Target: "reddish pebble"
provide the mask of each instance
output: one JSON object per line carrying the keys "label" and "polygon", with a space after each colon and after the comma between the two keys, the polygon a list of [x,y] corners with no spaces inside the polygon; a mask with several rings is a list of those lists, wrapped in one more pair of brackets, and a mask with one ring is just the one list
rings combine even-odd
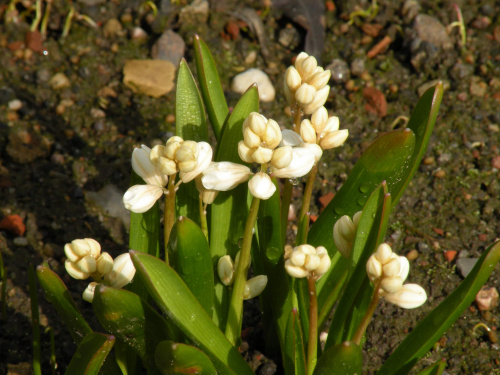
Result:
{"label": "reddish pebble", "polygon": [[316,215],[311,214],[310,217],[310,221],[314,223],[317,219],[319,217]]}
{"label": "reddish pebble", "polygon": [[486,234],[479,234],[478,237],[479,240],[482,241],[486,241],[488,239],[488,235]]}
{"label": "reddish pebble", "polygon": [[26,227],[24,223],[23,224],[23,219],[18,215],[9,215],[5,217],[0,221],[0,229],[2,229],[13,233],[19,236],[21,236],[25,233],[26,229]]}
{"label": "reddish pebble", "polygon": [[332,192],[330,192],[325,195],[319,198],[319,201],[323,208],[325,208],[330,202],[333,198],[335,194]]}
{"label": "reddish pebble", "polygon": [[366,87],[363,91],[363,96],[367,103],[365,103],[365,109],[369,112],[373,113],[382,118],[387,115],[387,104],[386,99],[384,95],[381,91],[376,88],[372,87]]}
{"label": "reddish pebble", "polygon": [[433,228],[433,231],[439,235],[442,236],[444,235],[444,230],[439,228]]}
{"label": "reddish pebble", "polygon": [[491,164],[493,168],[495,168],[499,170],[500,170],[500,156],[495,156],[492,160]]}
{"label": "reddish pebble", "polygon": [[40,32],[36,31],[28,31],[25,36],[25,41],[26,47],[30,49],[34,52],[41,53],[44,51],[43,42],[42,36]]}
{"label": "reddish pebble", "polygon": [[467,101],[468,97],[467,93],[465,92],[461,92],[457,94],[457,100],[462,101],[460,102],[464,102]]}
{"label": "reddish pebble", "polygon": [[450,263],[456,258],[457,252],[458,251],[452,250],[446,250],[448,251],[444,251],[444,255],[446,260]]}
{"label": "reddish pebble", "polygon": [[335,5],[333,1],[326,1],[325,4],[327,11],[331,12],[335,11]]}

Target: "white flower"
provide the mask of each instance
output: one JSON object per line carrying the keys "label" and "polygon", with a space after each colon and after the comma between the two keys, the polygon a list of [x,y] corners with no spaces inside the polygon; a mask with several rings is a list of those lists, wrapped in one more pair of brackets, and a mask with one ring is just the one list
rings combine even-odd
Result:
{"label": "white flower", "polygon": [[389,302],[398,306],[402,308],[408,309],[412,309],[421,306],[427,300],[427,296],[425,290],[420,286],[416,284],[405,284],[396,292],[385,295],[384,298]]}
{"label": "white flower", "polygon": [[115,258],[112,271],[108,274],[104,276],[105,283],[111,287],[119,289],[128,284],[132,281],[136,271],[132,261],[129,253],[124,253]]}
{"label": "white flower", "polygon": [[249,190],[254,197],[265,200],[269,199],[273,195],[276,190],[276,187],[267,173],[262,172],[258,172],[252,177],[248,183]]}
{"label": "white flower", "polygon": [[91,282],[87,287],[83,293],[82,298],[86,301],[90,303],[92,303],[93,302],[95,289],[98,284],[97,282]]}
{"label": "white flower", "polygon": [[135,148],[132,154],[131,163],[132,163],[132,167],[136,174],[140,176],[147,184],[151,185],[162,186],[162,187],[166,185],[168,181],[168,176],[162,174],[156,166],[152,163],[150,159],[150,155],[151,149],[143,144],[140,148]]}
{"label": "white flower", "polygon": [[311,170],[314,165],[315,161],[315,154],[310,149],[302,147],[294,147],[292,159],[290,163],[287,167],[278,169],[271,166],[271,171],[274,176],[280,178],[294,178],[301,177],[307,174]]}
{"label": "white flower", "polygon": [[292,130],[288,129],[284,129],[283,131],[282,129],[282,141],[280,145],[283,146],[289,146],[294,147],[301,146],[304,144],[303,140],[299,134]]}
{"label": "white flower", "polygon": [[206,142],[197,142],[199,152],[197,162],[195,169],[190,172],[183,172],[181,169],[180,175],[180,179],[185,183],[189,182],[195,178],[199,175],[206,169],[207,169],[211,162],[213,154],[212,147]]}
{"label": "white flower", "polygon": [[205,188],[211,190],[225,191],[230,190],[237,186],[239,184],[248,180],[252,174],[251,170],[247,167],[240,164],[229,162],[212,162],[208,168],[203,172],[202,183]]}

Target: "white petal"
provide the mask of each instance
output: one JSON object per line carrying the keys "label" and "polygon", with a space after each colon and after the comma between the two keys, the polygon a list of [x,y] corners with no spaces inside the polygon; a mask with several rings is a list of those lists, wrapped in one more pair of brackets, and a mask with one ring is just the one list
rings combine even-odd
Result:
{"label": "white petal", "polygon": [[285,263],[285,268],[288,274],[293,277],[298,278],[303,278],[309,276],[309,272],[302,267],[295,266],[290,262],[289,258]]}
{"label": "white petal", "polygon": [[384,298],[389,302],[406,309],[410,309],[415,308],[420,306],[427,300],[427,296],[425,290],[420,286],[416,284],[404,284],[400,290],[395,293],[387,294]]}
{"label": "white petal", "polygon": [[409,273],[409,263],[408,259],[404,256],[399,256],[400,268],[400,270],[397,276],[401,278],[402,278],[403,282],[405,281]]}
{"label": "white petal", "polygon": [[129,188],[125,194],[124,193],[123,201],[125,208],[133,212],[138,213],[142,213],[148,211],[161,196],[163,193],[163,188],[159,186],[155,185],[148,185],[135,185]]}
{"label": "white petal", "polygon": [[65,262],[65,268],[69,275],[74,278],[82,280],[86,279],[91,275],[88,273],[86,273],[81,270],[77,267],[75,263],[71,262],[67,259]]}
{"label": "white petal", "polygon": [[143,144],[140,148],[135,148],[132,154],[132,167],[136,174],[137,174],[147,183],[152,185],[165,186],[168,181],[168,176],[163,175],[159,171],[155,166],[150,160],[150,155],[151,149]]}
{"label": "white petal", "polygon": [[247,281],[245,287],[243,295],[243,299],[246,300],[253,298],[261,294],[265,288],[267,284],[268,279],[266,275],[259,275],[257,276],[252,278]]}
{"label": "white petal", "polygon": [[86,301],[92,304],[94,296],[95,288],[98,284],[97,282],[91,282],[88,286],[83,293],[82,298]]}
{"label": "white petal", "polygon": [[203,172],[202,183],[205,188],[211,190],[226,191],[232,189],[241,183],[247,181],[252,174],[251,170],[247,167],[240,164],[229,162],[214,162]]}
{"label": "white petal", "polygon": [[294,147],[293,150],[293,155],[292,160],[288,166],[284,168],[278,169],[272,169],[273,176],[280,178],[292,178],[301,177],[309,173],[315,162],[315,156],[313,152],[307,148],[299,147]]}
{"label": "white petal", "polygon": [[119,289],[128,284],[132,281],[136,271],[132,261],[129,253],[125,253],[120,255],[114,260],[113,269],[109,274],[105,275],[104,279],[107,283],[111,287]]}
{"label": "white petal", "polygon": [[315,110],[324,105],[327,99],[330,92],[330,85],[329,87],[328,85],[317,91],[312,102],[310,102],[307,106],[303,108],[304,113],[308,115],[313,113]]}
{"label": "white petal", "polygon": [[249,189],[252,195],[257,198],[265,200],[269,199],[274,193],[276,191],[276,187],[273,183],[269,175],[263,172],[259,172],[254,175],[248,184]]}
{"label": "white petal", "polygon": [[285,129],[283,130],[282,131],[282,140],[281,145],[284,146],[290,146],[294,147],[298,146],[302,146],[304,142],[300,135],[294,131],[289,129]]}
{"label": "white petal", "polygon": [[198,147],[199,153],[197,162],[198,162],[196,167],[193,171],[185,173],[180,171],[180,177],[183,182],[186,183],[194,179],[206,169],[207,169],[210,164],[212,160],[213,152],[211,146],[206,142],[198,142]]}

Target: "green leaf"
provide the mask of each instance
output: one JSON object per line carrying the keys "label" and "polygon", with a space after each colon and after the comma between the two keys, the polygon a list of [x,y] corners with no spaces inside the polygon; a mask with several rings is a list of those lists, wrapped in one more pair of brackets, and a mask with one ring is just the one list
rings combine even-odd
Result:
{"label": "green leaf", "polygon": [[[129,244],[129,248],[138,251],[146,253],[154,256],[159,257],[159,242],[160,224],[158,203],[155,203],[151,209],[144,213],[137,213],[131,212],[131,218]],[[131,186],[144,183],[143,179],[132,170]]]}
{"label": "green leaf", "polygon": [[[219,258],[227,254],[234,258],[239,249],[239,242],[243,235],[249,205],[247,184],[245,183],[229,191],[219,193],[211,207],[210,218],[210,245],[213,264],[215,269]],[[216,154],[216,161],[227,161],[244,164],[239,157],[237,149],[238,142],[243,139],[242,124],[251,112],[259,112],[258,91],[256,86],[251,86],[240,99],[225,124]],[[217,307],[214,312],[214,320],[219,327],[224,330],[226,324],[229,301],[229,290],[218,279],[215,285],[215,303]]]}
{"label": "green leaf", "polygon": [[287,324],[284,351],[283,355],[284,359],[283,361],[286,375],[292,374],[299,375],[306,375],[306,363],[304,342],[303,333],[301,328],[302,326],[296,309],[292,309],[289,314]]}
{"label": "green leaf", "polygon": [[217,327],[189,289],[175,271],[162,261],[148,255],[131,251],[131,257],[137,271],[136,276],[146,284],[149,292],[155,301],[166,314],[170,317],[186,336],[207,354],[220,374],[252,374],[252,372],[236,348],[231,345],[224,335]]}
{"label": "green leaf", "polygon": [[[387,185],[383,182],[380,187],[375,190],[368,200],[365,206],[357,228],[352,254],[352,267],[351,276],[345,289],[347,292],[343,293],[333,317],[325,348],[331,347],[345,341],[350,341],[364,313],[358,306],[362,304],[365,309],[368,306],[361,301],[371,298],[370,293],[365,293],[366,289],[370,290],[370,285],[367,281],[366,270],[366,263],[371,255],[382,241],[385,235],[390,212],[391,202],[390,196],[387,192]],[[362,300],[357,300],[358,293],[364,296]],[[359,305],[355,308],[356,303]]]}
{"label": "green leaf", "polygon": [[114,345],[115,337],[99,333],[90,333],[81,341],[74,356],[73,357],[65,373],[68,375],[93,375],[98,373],[104,362],[104,361]]}
{"label": "green leaf", "polygon": [[156,349],[155,354],[156,365],[163,375],[181,375],[190,374],[213,375],[217,375],[217,371],[208,357],[201,351],[195,347],[171,341],[164,341],[159,343]]}
{"label": "green leaf", "polygon": [[212,316],[214,307],[214,275],[209,246],[205,236],[199,226],[191,220],[185,217],[180,217],[172,229],[168,247],[170,265],[174,268],[209,315]]}
{"label": "green leaf", "polygon": [[65,285],[58,275],[47,267],[41,265],[37,267],[37,274],[40,284],[44,290],[46,299],[55,307],[59,315],[71,334],[74,341],[79,345],[84,337],[93,332],[89,325],[81,314],[75,303],[69,293]]}
{"label": "green leaf", "polygon": [[440,81],[436,86],[427,90],[420,98],[413,112],[408,123],[407,128],[412,130],[415,134],[416,138],[414,151],[409,161],[410,168],[406,172],[394,185],[390,190],[393,200],[392,206],[396,205],[408,185],[413,177],[427,148],[428,142],[434,128],[443,94],[443,85]]}
{"label": "green leaf", "polygon": [[421,371],[416,375],[441,375],[444,371],[446,367],[446,359],[442,359],[437,362]]}
{"label": "green leaf", "polygon": [[[175,117],[176,123],[176,135],[186,140],[198,141],[208,141],[208,130],[206,122],[206,117],[203,102],[192,74],[185,60],[181,59],[177,77],[176,92]],[[176,216],[184,216],[192,218],[195,222],[199,223],[199,194],[196,188],[194,181],[183,185],[176,195]]]}
{"label": "green leaf", "polygon": [[485,284],[496,265],[500,260],[500,241],[490,246],[482,255],[470,273],[454,292],[450,294],[447,298],[426,316],[395,350],[377,373],[378,375],[397,374],[407,374],[420,358],[421,358],[431,349],[434,344],[461,315],[466,308],[468,308],[483,285]]}
{"label": "green leaf", "polygon": [[195,36],[194,43],[195,58],[198,77],[202,95],[215,136],[219,140],[222,127],[225,120],[228,114],[228,108],[217,71],[215,62],[210,51],[204,42],[197,36]]}
{"label": "green leaf", "polygon": [[125,290],[112,288],[99,284],[96,288],[93,303],[94,311],[99,321],[103,327],[114,335],[122,342],[126,344],[133,349],[141,359],[150,374],[158,373],[154,360],[154,351],[159,342],[169,338],[173,338],[175,334],[173,330],[168,324],[166,320],[162,317],[145,301],[135,294]]}
{"label": "green leaf", "polygon": [[406,129],[400,129],[383,134],[372,143],[362,155],[356,164],[345,182],[311,228],[308,237],[308,242],[314,246],[324,246],[328,251],[332,259],[331,269],[317,282],[318,304],[320,312],[327,303],[331,291],[337,284],[338,275],[343,273],[345,269],[350,267],[351,260],[343,258],[337,251],[332,239],[333,225],[343,215],[353,216],[356,212],[362,209],[370,195],[381,182],[385,180],[389,191],[409,169],[408,160],[412,155],[415,142],[415,137],[413,131]]}
{"label": "green leaf", "polygon": [[361,348],[353,342],[343,342],[324,351],[318,362],[313,374],[314,375],[329,375],[333,374],[338,375],[351,375],[362,374],[362,369],[363,361]]}

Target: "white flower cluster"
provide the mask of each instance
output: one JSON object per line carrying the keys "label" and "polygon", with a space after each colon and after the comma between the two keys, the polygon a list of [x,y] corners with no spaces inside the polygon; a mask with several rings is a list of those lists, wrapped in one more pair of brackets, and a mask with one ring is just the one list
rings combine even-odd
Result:
{"label": "white flower cluster", "polygon": [[333,231],[333,238],[337,249],[341,255],[347,258],[350,257],[355,237],[356,231],[362,211],[358,211],[353,217],[353,219],[346,215],[343,216],[337,220],[334,226]]}
{"label": "white flower cluster", "polygon": [[408,309],[419,307],[426,301],[427,297],[425,290],[420,286],[416,284],[403,284],[407,277],[409,272],[409,263],[406,257],[396,255],[388,244],[382,243],[374,254],[369,259],[366,266],[368,276],[371,281],[379,283],[379,294],[389,302],[403,308]]}
{"label": "white flower cluster", "polygon": [[[228,286],[232,285],[234,281],[234,277],[238,263],[239,259],[239,251],[234,262],[229,255],[225,255],[219,259],[217,268],[219,277],[221,281],[224,285]],[[245,288],[243,294],[243,299],[245,300],[253,298],[261,294],[265,288],[267,284],[268,279],[266,275],[258,275],[246,281]]]}
{"label": "white flower cluster", "polygon": [[339,130],[339,118],[336,116],[328,116],[328,110],[323,106],[321,106],[313,112],[310,119],[303,119],[300,126],[300,134],[304,141],[308,143],[317,144],[324,150],[335,148],[343,145],[349,134],[347,129]]}
{"label": "white flower cluster", "polygon": [[[89,238],[75,240],[65,245],[64,249],[67,259],[65,262],[65,267],[70,276],[76,279],[84,280],[91,276],[95,279],[111,287],[119,289],[131,282],[135,274],[135,268],[128,253],[119,255],[115,260],[106,252],[101,253],[101,245],[96,241]],[[89,302],[92,302],[95,288],[98,282],[91,282],[83,294],[83,298]]]}
{"label": "white flower cluster", "polygon": [[307,244],[294,247],[290,254],[286,254],[285,269],[290,276],[297,278],[309,277],[312,273],[318,278],[329,270],[331,263],[326,247],[320,246],[316,248]]}
{"label": "white flower cluster", "polygon": [[317,65],[317,60],[313,57],[302,51],[296,58],[294,66],[290,66],[285,73],[285,79],[284,90],[287,100],[292,107],[296,106],[302,109],[305,114],[312,114],[315,110],[324,105],[328,97],[331,88],[327,84],[331,76],[331,72]]}

